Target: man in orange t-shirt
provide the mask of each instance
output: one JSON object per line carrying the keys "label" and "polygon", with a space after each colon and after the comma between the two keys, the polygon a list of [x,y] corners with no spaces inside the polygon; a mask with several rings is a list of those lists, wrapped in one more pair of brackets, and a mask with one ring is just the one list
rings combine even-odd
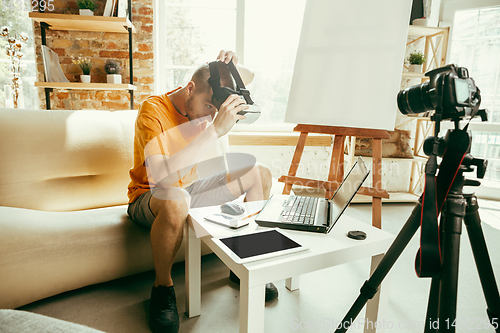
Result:
{"label": "man in orange t-shirt", "polygon": [[[267,167],[257,164],[234,171],[221,173],[211,177],[200,179],[195,166],[207,150],[233,127],[237,120],[246,118],[236,113],[248,108],[244,99],[237,95],[231,95],[221,106],[219,110],[212,104],[212,90],[208,80],[210,76],[208,65],[204,65],[196,70],[189,83],[161,96],[151,96],[141,104],[136,121],[134,144],[134,166],[130,171],[131,181],[128,188],[129,205],[128,212],[134,222],[151,228],[151,239],[156,277],[151,294],[149,325],[153,332],[178,332],[179,322],[171,272],[172,265],[182,240],[183,226],[187,219],[189,208],[216,205],[231,201],[246,193],[245,201],[263,200],[269,198],[271,183],[271,173]],[[238,59],[232,51],[221,51],[218,56],[221,85],[234,89],[234,85],[227,67],[222,62],[228,63],[232,60],[236,64]],[[266,293],[277,297],[277,288],[269,283],[266,287]]]}

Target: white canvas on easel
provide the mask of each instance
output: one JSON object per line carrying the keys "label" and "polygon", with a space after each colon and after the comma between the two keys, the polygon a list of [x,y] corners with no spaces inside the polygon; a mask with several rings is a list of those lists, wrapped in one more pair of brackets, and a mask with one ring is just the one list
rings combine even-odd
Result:
{"label": "white canvas on easel", "polygon": [[396,97],[400,87],[411,7],[411,0],[386,0],[382,1],[364,0],[307,0],[286,115],[285,122],[290,123],[350,127],[372,129],[393,130],[397,109]]}

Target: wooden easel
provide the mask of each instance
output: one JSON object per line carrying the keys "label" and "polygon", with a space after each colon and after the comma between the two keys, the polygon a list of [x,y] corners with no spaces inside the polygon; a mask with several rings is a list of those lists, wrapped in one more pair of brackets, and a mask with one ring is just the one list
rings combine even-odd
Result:
{"label": "wooden easel", "polygon": [[[317,188],[322,188],[326,190],[325,197],[330,198],[341,183],[344,177],[344,145],[346,136],[353,137],[373,138],[373,151],[372,155],[373,159],[372,170],[373,187],[361,187],[358,193],[372,197],[372,224],[374,227],[381,228],[381,218],[382,198],[389,198],[389,194],[381,186],[382,139],[388,139],[390,136],[388,132],[384,130],[365,129],[342,127],[311,125],[298,124],[293,131],[300,132],[299,138],[292,161],[289,172],[287,176],[281,176],[277,181],[285,183],[283,194],[290,194],[293,185],[299,185]],[[307,137],[309,133],[317,133],[335,135],[334,140],[328,177],[328,181],[322,181],[296,177],[296,174],[305,145]]]}

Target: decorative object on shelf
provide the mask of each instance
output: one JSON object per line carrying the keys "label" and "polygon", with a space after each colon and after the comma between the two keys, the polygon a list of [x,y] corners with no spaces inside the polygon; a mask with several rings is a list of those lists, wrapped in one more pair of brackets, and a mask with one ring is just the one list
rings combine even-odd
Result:
{"label": "decorative object on shelf", "polygon": [[59,59],[57,53],[56,53],[45,45],[41,46],[42,51],[42,55],[45,73],[46,82],[69,82],[69,81],[64,74],[60,65]]}
{"label": "decorative object on shelf", "polygon": [[94,14],[94,12],[93,12],[96,6],[96,4],[94,0],[77,0],[77,4],[79,8],[79,11],[80,15],[91,16],[95,15]]}
{"label": "decorative object on shelf", "polygon": [[118,6],[117,17],[127,17],[128,13],[128,0],[117,0],[118,2]]}
{"label": "decorative object on shelf", "polygon": [[10,27],[5,26],[0,29],[0,35],[7,39],[7,44],[5,47],[6,53],[10,58],[11,64],[6,68],[10,71],[12,79],[12,83],[10,84],[13,100],[13,104],[14,108],[18,108],[18,103],[21,79],[20,76],[24,67],[21,63],[21,58],[23,57],[22,48],[28,40],[27,34],[23,32],[18,36],[15,33],[14,36],[10,36]]}
{"label": "decorative object on shelf", "polygon": [[409,71],[412,72],[421,73],[422,71],[422,66],[426,61],[426,57],[423,53],[419,51],[411,52],[408,58],[409,64],[410,62]]}
{"label": "decorative object on shelf", "polygon": [[113,13],[114,7],[115,9],[115,4],[117,0],[107,0],[105,6],[104,13],[103,11],[103,16],[111,17]]}
{"label": "decorative object on shelf", "polygon": [[118,62],[114,60],[108,59],[105,64],[104,68],[106,73],[107,73],[107,83],[120,84],[122,83],[122,76],[120,75],[121,69],[119,62]]}
{"label": "decorative object on shelf", "polygon": [[[407,130],[396,129],[393,131],[389,131],[390,138],[386,139],[382,139],[382,158],[404,158],[411,159],[414,157],[411,145],[412,138],[411,137],[411,131]],[[355,144],[355,149],[354,156],[373,156],[373,139],[366,137],[356,137]],[[349,155],[348,145],[347,144],[344,150],[345,154]]]}
{"label": "decorative object on shelf", "polygon": [[[425,12],[424,7],[424,0],[417,0],[412,0],[412,5],[410,17],[410,22],[412,22],[413,24],[414,19],[422,18],[425,14],[423,13]],[[429,1],[427,0],[425,0],[425,1]]]}
{"label": "decorative object on shelf", "polygon": [[73,63],[77,65],[82,69],[83,75],[80,75],[81,81],[83,83],[90,83],[91,75],[90,77],[90,72],[92,68],[92,63],[90,59],[88,58],[84,58],[78,57],[77,59],[73,59]]}
{"label": "decorative object on shelf", "polygon": [[428,20],[424,17],[420,18],[417,18],[412,21],[412,25],[419,26],[428,26]]}
{"label": "decorative object on shelf", "polygon": [[81,82],[84,83],[90,83],[91,81],[91,75],[80,75]]}

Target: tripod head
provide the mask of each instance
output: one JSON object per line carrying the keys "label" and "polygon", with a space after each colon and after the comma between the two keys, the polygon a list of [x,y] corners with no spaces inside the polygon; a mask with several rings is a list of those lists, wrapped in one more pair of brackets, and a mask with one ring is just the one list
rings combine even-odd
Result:
{"label": "tripod head", "polygon": [[[481,179],[484,178],[487,169],[488,161],[484,159],[476,158],[470,154],[470,144],[472,141],[472,135],[470,132],[466,132],[468,139],[460,141],[455,140],[459,134],[455,135],[454,132],[457,131],[458,123],[457,123],[454,129],[448,130],[445,136],[437,138],[437,156],[443,157],[444,154],[449,145],[457,145],[455,144],[467,145],[465,149],[467,152],[464,157],[459,168],[457,176],[455,180],[458,178],[463,178],[463,173],[468,172],[476,172],[476,176]],[[434,146],[435,138],[432,136],[425,139],[423,147],[424,152],[428,157],[432,154]],[[463,186],[480,186],[480,182],[473,180],[465,180]],[[485,110],[478,110],[481,112],[485,114]],[[448,169],[442,172],[450,171]],[[475,169],[472,167],[475,166]]]}
{"label": "tripod head", "polygon": [[[470,147],[472,140],[472,134],[466,131],[467,126],[462,131],[458,127],[459,123],[455,122],[455,129],[451,129],[447,131],[445,136],[436,138],[432,136],[425,139],[423,147],[424,152],[428,157],[433,153],[435,141],[436,143],[437,156],[443,157],[444,154],[450,145],[454,148],[467,151],[461,163],[451,189],[463,188],[463,186],[481,186],[480,181],[465,179],[463,175],[464,172],[476,172],[476,178],[484,178],[488,164],[488,160],[474,157],[470,153]],[[487,120],[485,110],[479,110],[478,115],[483,119]],[[455,170],[441,170],[441,166],[439,172],[450,172]],[[458,133],[457,131],[461,131],[463,133]],[[461,145],[461,147],[457,147],[457,145]],[[467,134],[466,139],[464,134]]]}

